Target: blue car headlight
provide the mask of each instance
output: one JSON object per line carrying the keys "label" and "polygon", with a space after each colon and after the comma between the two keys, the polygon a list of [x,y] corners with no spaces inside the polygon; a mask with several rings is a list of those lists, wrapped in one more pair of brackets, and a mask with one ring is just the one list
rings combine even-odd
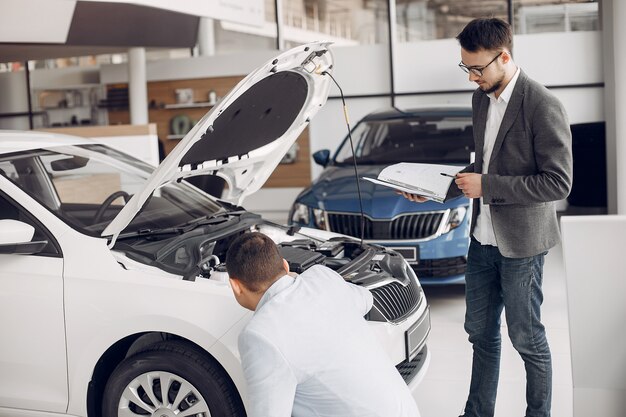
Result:
{"label": "blue car headlight", "polygon": [[467,207],[462,206],[451,209],[448,218],[447,223],[442,233],[447,233],[456,228],[462,223],[466,215],[467,211]]}
{"label": "blue car headlight", "polygon": [[313,208],[315,209],[312,209],[314,224],[316,228],[323,230],[327,230],[327,220],[325,211],[321,209]]}
{"label": "blue car headlight", "polygon": [[299,203],[294,203],[292,210],[291,219],[290,219],[292,223],[308,225],[310,220],[310,214],[309,207],[303,204]]}
{"label": "blue car headlight", "polygon": [[292,224],[310,225],[311,220],[314,227],[319,229],[326,230],[327,222],[326,214],[324,210],[316,208],[312,208],[304,204],[299,203],[295,203],[292,208],[291,213],[290,219]]}

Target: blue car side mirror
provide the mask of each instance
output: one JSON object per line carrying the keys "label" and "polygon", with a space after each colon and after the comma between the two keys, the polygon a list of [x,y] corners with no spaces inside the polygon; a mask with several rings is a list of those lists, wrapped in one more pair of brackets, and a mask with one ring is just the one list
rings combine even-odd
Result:
{"label": "blue car side mirror", "polygon": [[323,149],[313,153],[313,158],[315,162],[323,167],[325,167],[328,165],[330,157],[330,151],[327,149]]}

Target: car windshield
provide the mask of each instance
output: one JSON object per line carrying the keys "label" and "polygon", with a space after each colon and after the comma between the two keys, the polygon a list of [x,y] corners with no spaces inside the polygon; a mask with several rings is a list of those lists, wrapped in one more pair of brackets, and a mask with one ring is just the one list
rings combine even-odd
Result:
{"label": "car windshield", "polygon": [[[352,131],[357,163],[363,165],[388,164],[402,162],[456,164],[469,164],[470,156],[474,149],[473,141],[472,122],[470,115],[464,116],[448,115],[440,113],[414,115],[378,120],[363,120]],[[334,159],[336,165],[352,164],[352,153],[349,142],[346,138],[338,150]]]}
{"label": "car windshield", "polygon": [[[0,156],[0,172],[39,202],[75,229],[93,236],[99,236],[132,196],[141,191],[154,167],[99,143],[90,145],[58,147],[26,151]],[[179,183],[169,183],[157,189],[138,214],[124,232],[174,227],[224,210],[222,206],[198,189],[184,181]]]}

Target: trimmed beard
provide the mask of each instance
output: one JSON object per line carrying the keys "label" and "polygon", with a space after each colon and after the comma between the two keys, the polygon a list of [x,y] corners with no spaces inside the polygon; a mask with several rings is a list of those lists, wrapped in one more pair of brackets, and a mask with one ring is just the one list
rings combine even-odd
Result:
{"label": "trimmed beard", "polygon": [[502,77],[494,83],[491,87],[486,90],[483,90],[485,94],[489,94],[493,93],[499,89],[500,89],[504,80],[504,75],[502,75]]}

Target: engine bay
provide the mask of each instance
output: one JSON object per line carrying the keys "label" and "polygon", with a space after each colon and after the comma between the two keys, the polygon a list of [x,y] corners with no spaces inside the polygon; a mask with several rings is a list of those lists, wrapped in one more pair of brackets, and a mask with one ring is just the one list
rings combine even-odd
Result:
{"label": "engine bay", "polygon": [[241,234],[257,231],[267,234],[276,242],[283,257],[288,261],[291,272],[300,273],[317,264],[322,264],[340,273],[346,280],[370,286],[383,275],[387,274],[403,281],[407,279],[404,260],[400,255],[379,246],[363,245],[357,240],[347,237],[334,237],[327,240],[320,239],[301,231],[265,222],[258,215],[245,212],[222,217],[198,226],[184,233],[157,233],[135,236],[131,239],[119,240],[113,248],[123,252],[131,259],[182,276],[184,280],[211,279],[214,272],[224,272],[226,253],[231,243]]}
{"label": "engine bay", "polygon": [[348,282],[368,288],[374,295],[375,307],[368,318],[372,320],[389,320],[390,314],[380,314],[384,303],[383,299],[392,287],[397,291],[403,291],[415,300],[415,306],[405,306],[405,313],[417,306],[421,297],[421,288],[413,271],[400,254],[377,245],[363,244],[356,239],[345,236],[334,236],[327,239],[321,237],[318,230],[290,228],[263,221],[260,216],[244,211],[227,213],[219,218],[212,218],[181,233],[171,231],[136,235],[117,242],[113,248],[124,253],[129,259],[156,267],[170,273],[181,276],[183,280],[193,281],[205,279],[228,282],[225,260],[229,246],[241,233],[260,232],[269,236],[277,245],[284,259],[288,262],[290,271],[300,274],[315,265],[324,265],[334,270]]}

